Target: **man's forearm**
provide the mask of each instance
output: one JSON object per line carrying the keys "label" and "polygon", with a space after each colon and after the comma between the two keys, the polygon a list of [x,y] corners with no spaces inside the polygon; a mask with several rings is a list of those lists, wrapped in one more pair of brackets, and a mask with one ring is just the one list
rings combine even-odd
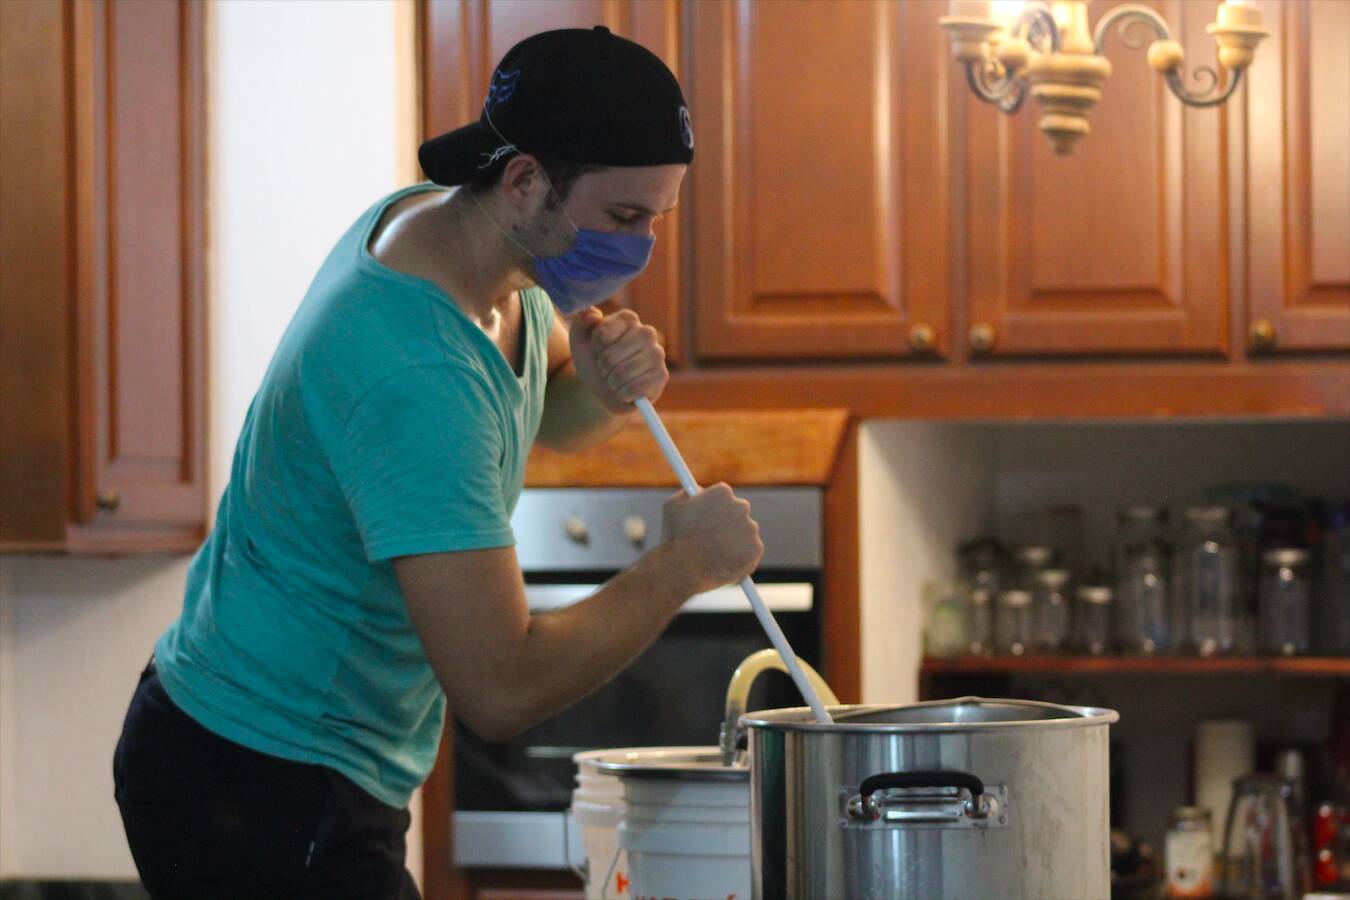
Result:
{"label": "man's forearm", "polygon": [[546,391],[544,408],[537,441],[550,449],[566,452],[578,452],[596,445],[619,431],[631,420],[633,413],[616,414],[605,407],[581,381],[571,361],[550,379]]}
{"label": "man's forearm", "polygon": [[679,556],[663,545],[650,552],[636,565],[611,579],[595,595],[562,610],[532,617],[525,656],[528,662],[519,684],[527,686],[520,711],[528,721],[540,721],[593,691],[630,663],[658,637],[691,594],[689,574],[682,570]]}

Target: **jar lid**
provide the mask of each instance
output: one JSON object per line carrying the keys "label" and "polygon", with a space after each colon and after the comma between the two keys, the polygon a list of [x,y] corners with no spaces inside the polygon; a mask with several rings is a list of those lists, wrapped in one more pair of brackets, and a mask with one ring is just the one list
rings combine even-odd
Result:
{"label": "jar lid", "polygon": [[1170,817],[1173,822],[1192,821],[1203,821],[1207,822],[1211,820],[1212,816],[1211,810],[1207,807],[1193,806],[1183,806],[1174,809]]}
{"label": "jar lid", "polygon": [[1024,545],[1017,548],[1014,555],[1018,562],[1028,567],[1043,568],[1049,565],[1056,558],[1056,552],[1054,548],[1048,545]]}
{"label": "jar lid", "polygon": [[1132,521],[1147,522],[1166,522],[1169,517],[1168,507],[1158,505],[1138,504],[1123,506],[1118,511],[1118,519],[1122,522]]}
{"label": "jar lid", "polygon": [[999,596],[999,603],[1004,606],[1021,607],[1030,605],[1032,601],[1032,596],[1029,591],[1018,589],[1014,589],[1001,592]]}
{"label": "jar lid", "polygon": [[1114,591],[1110,586],[1087,585],[1077,588],[1077,596],[1079,600],[1094,604],[1104,604],[1111,603],[1114,598]]}
{"label": "jar lid", "polygon": [[1265,551],[1262,555],[1262,561],[1267,564],[1290,567],[1304,565],[1310,561],[1310,554],[1306,549],[1298,548],[1276,548]]}
{"label": "jar lid", "polygon": [[1072,573],[1066,569],[1044,569],[1035,573],[1034,578],[1036,584],[1052,588],[1060,588],[1068,584],[1072,578]]}
{"label": "jar lid", "polygon": [[1188,521],[1200,523],[1226,523],[1232,518],[1233,512],[1231,507],[1219,505],[1205,505],[1186,508],[1185,516]]}

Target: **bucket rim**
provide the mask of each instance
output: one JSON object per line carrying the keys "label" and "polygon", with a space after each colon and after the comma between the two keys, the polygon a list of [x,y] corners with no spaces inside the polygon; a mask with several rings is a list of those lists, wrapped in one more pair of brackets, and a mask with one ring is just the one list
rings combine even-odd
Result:
{"label": "bucket rim", "polygon": [[641,779],[726,782],[749,781],[749,765],[727,767],[721,764],[721,749],[716,746],[672,746],[667,747],[619,748],[610,752],[609,758],[593,758],[590,762],[598,771],[625,779]]}
{"label": "bucket rim", "polygon": [[[1107,708],[1065,705],[1039,701],[966,696],[907,704],[854,704],[828,707],[834,722],[824,723],[816,721],[809,707],[796,707],[749,712],[738,719],[740,727],[779,731],[796,731],[847,734],[916,734],[994,732],[1034,728],[1038,730],[1111,724],[1119,721],[1119,712]],[[848,717],[872,715],[902,710],[930,708],[941,706],[983,706],[1020,707],[1041,712],[1055,712],[1055,716],[1001,721],[905,722],[849,722]]]}

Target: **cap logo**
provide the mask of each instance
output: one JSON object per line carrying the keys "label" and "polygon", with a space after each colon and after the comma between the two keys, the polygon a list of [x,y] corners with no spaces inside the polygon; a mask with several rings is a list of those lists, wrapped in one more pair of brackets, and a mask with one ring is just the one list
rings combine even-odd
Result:
{"label": "cap logo", "polygon": [[513,96],[522,70],[504,71],[499,69],[494,72],[485,103],[485,108],[490,111],[496,108]]}
{"label": "cap logo", "polygon": [[694,146],[694,138],[691,117],[687,107],[681,106],[679,109],[680,131],[682,142],[687,149],[692,150]]}

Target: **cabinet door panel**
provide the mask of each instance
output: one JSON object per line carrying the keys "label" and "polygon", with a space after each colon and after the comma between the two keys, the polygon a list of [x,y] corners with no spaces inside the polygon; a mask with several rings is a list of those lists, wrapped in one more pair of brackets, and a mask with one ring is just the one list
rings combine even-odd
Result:
{"label": "cabinet door panel", "polygon": [[901,356],[909,352],[909,328],[920,323],[933,327],[942,350],[948,285],[945,120],[941,104],[946,70],[939,66],[937,20],[945,6],[937,2],[884,3],[738,0],[690,6],[696,160],[692,173],[697,220],[692,238],[697,354],[706,359]]}
{"label": "cabinet door panel", "polygon": [[138,0],[76,5],[76,59],[89,61],[77,74],[77,158],[81,176],[78,318],[89,352],[77,360],[76,402],[84,463],[76,482],[75,519],[102,528],[199,527],[204,516],[202,439],[204,338],[202,300],[201,99],[200,9],[196,4]]}
{"label": "cabinet door panel", "polygon": [[[970,322],[993,327],[993,354],[1092,354],[1220,352],[1226,349],[1229,270],[1224,232],[1226,195],[1221,162],[1225,110],[1184,108],[1148,66],[1141,51],[1127,48],[1114,33],[1106,48],[1114,70],[1090,119],[1091,131],[1069,156],[1056,156],[1038,127],[1040,111],[1032,98],[1010,117],[973,98],[963,87],[967,138],[966,207],[967,288]],[[1162,0],[1151,4],[1169,21],[1191,60],[1212,60],[1213,43],[1203,30],[1214,14],[1214,4]],[[1089,8],[1093,22],[1112,4],[1094,1]]]}
{"label": "cabinet door panel", "polygon": [[[679,51],[678,4],[673,0],[445,0],[429,0],[422,19],[425,51],[424,129],[427,136],[441,133],[477,119],[495,63],[517,42],[534,33],[560,28],[588,28],[601,25],[646,47],[662,59],[682,82]],[[614,298],[619,305],[631,308],[661,332],[670,362],[677,365],[684,357],[679,305],[681,286],[681,212],[677,210],[659,220],[655,229],[657,241],[648,270]]]}
{"label": "cabinet door panel", "polygon": [[1250,74],[1248,118],[1249,142],[1247,184],[1250,227],[1250,283],[1247,298],[1249,325],[1264,319],[1274,327],[1275,350],[1350,350],[1350,0],[1300,0],[1267,5],[1267,24],[1273,36],[1262,44]]}

